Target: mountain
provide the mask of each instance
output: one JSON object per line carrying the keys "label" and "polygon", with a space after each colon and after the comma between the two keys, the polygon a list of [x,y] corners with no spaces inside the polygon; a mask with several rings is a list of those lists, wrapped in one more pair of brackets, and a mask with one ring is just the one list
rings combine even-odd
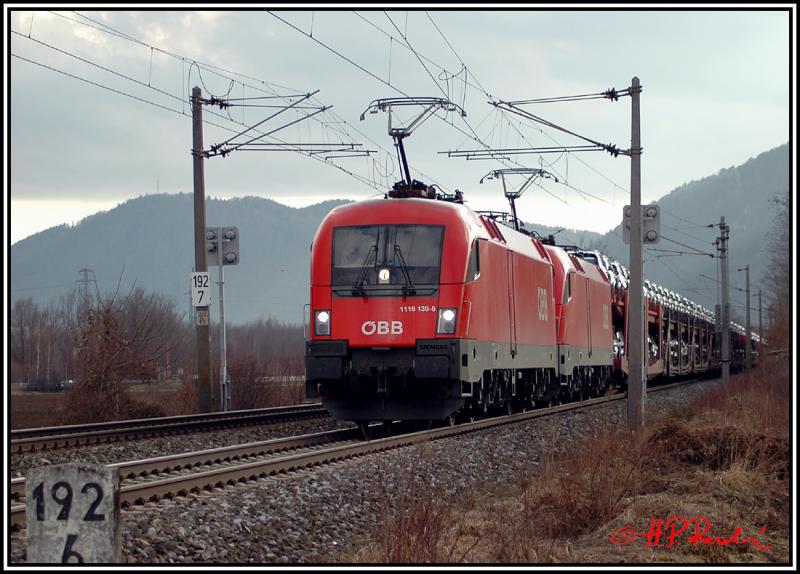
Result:
{"label": "mountain", "polygon": [[[645,248],[645,277],[682,294],[712,310],[717,302],[717,259],[702,255],[680,255],[656,249],[689,253],[697,251],[717,255],[713,241],[719,236],[719,227],[708,227],[709,224],[719,224],[721,215],[730,227],[729,250],[729,274],[733,317],[745,315],[745,293],[735,288],[745,289],[745,273],[736,270],[750,265],[751,308],[758,309],[757,293],[766,271],[768,240],[775,214],[774,197],[784,197],[789,188],[790,168],[790,147],[786,144],[760,154],[741,165],[722,169],[715,174],[680,186],[656,202],[661,208],[661,239],[659,243]],[[605,253],[628,265],[629,246],[623,243],[621,225],[604,235]],[[757,322],[757,310],[750,320]]]}
{"label": "mountain", "polygon": [[[113,292],[120,282],[120,293],[125,294],[134,285],[173,297],[179,310],[189,311],[189,279],[194,261],[192,194],[157,195],[134,198],[111,210],[88,217],[75,226],[62,225],[36,234],[11,245],[10,272],[12,301],[26,296],[43,306],[78,284],[80,268],[92,269],[100,292]],[[299,209],[254,196],[226,200],[206,199],[206,226],[238,226],[240,233],[240,265],[225,267],[225,321],[235,324],[270,315],[282,322],[301,323],[308,294],[310,243],[321,220],[333,208],[346,202],[338,199]],[[788,144],[763,153],[740,166],[722,169],[714,175],[684,184],[660,199],[662,241],[653,248],[674,251],[717,253],[712,244],[719,230],[703,226],[718,223],[722,214],[730,226],[730,274],[732,286],[744,286],[744,274],[735,270],[750,264],[752,293],[756,293],[765,269],[766,240],[773,216],[772,197],[789,189],[789,149]],[[717,287],[714,279],[717,259],[701,255],[682,255],[646,249],[645,276],[706,306],[714,309]],[[629,247],[622,243],[620,226],[604,235],[586,231],[560,229],[532,223],[525,226],[544,235],[554,234],[558,243],[599,249],[627,265]],[[731,289],[735,316],[743,314],[744,294]],[[218,318],[218,288],[212,291],[212,319]],[[216,267],[210,267],[212,281],[217,279]]]}
{"label": "mountain", "polygon": [[[75,286],[80,278],[78,271],[84,267],[93,270],[99,292],[114,292],[120,281],[120,294],[127,293],[134,285],[173,297],[179,310],[189,311],[189,279],[194,265],[193,194],[143,196],[123,203],[113,209],[90,216],[73,226],[61,225],[33,235],[12,245],[10,274],[12,298],[30,297],[43,306]],[[346,202],[339,200],[325,202],[304,208],[291,208],[264,198],[245,197],[227,200],[206,199],[206,226],[238,226],[240,234],[240,265],[225,267],[225,322],[239,323],[260,317],[272,317],[287,323],[302,323],[303,306],[308,300],[309,254],[313,236],[320,222],[331,209]],[[212,292],[212,320],[218,317],[219,289],[215,286]],[[212,281],[217,281],[217,268],[209,266]]]}

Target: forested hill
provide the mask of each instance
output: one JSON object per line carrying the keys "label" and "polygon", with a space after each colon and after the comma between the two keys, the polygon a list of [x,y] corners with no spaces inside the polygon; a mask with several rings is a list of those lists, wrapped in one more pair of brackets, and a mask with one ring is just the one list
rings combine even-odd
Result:
{"label": "forested hill", "polygon": [[[751,291],[756,294],[766,269],[768,242],[776,212],[775,197],[785,198],[789,187],[790,165],[790,147],[786,144],[760,154],[741,165],[725,168],[712,175],[680,186],[656,202],[662,209],[661,224],[662,240],[653,248],[671,251],[717,253],[713,243],[720,229],[706,225],[718,224],[722,215],[730,228],[730,280],[733,287],[745,288],[745,273],[735,270],[750,265]],[[712,310],[717,301],[716,260],[708,256],[671,253],[645,248],[645,276],[698,302]],[[629,246],[622,243],[621,226],[604,235],[603,242],[608,254],[627,264]],[[732,287],[731,294],[734,316],[743,315],[745,294]],[[758,307],[754,294],[751,306]]]}
{"label": "forested hill", "polygon": [[[13,299],[29,296],[42,306],[75,286],[82,268],[92,269],[100,292],[115,291],[120,280],[120,293],[127,293],[133,285],[173,297],[179,310],[189,311],[189,278],[194,265],[193,218],[193,194],[158,194],[132,199],[112,209],[86,218],[74,226],[62,225],[36,234],[13,245],[11,249],[11,290]],[[260,317],[273,317],[283,322],[301,323],[303,306],[308,300],[309,270],[309,250],[317,225],[330,210],[345,201],[329,201],[304,208],[291,208],[267,199],[251,197],[226,200],[206,199],[206,226],[237,226],[240,231],[240,265],[225,267],[225,301],[226,321],[239,323]],[[217,318],[218,287],[213,290],[212,316]],[[212,279],[216,281],[216,267],[209,267]]]}

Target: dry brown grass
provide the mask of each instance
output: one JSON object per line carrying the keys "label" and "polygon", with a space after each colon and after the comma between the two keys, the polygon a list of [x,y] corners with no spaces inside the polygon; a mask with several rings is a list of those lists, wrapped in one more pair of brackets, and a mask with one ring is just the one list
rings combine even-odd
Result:
{"label": "dry brown grass", "polygon": [[[110,419],[90,419],[86,417],[77,417],[69,413],[84,403],[93,401],[102,403],[110,407],[109,401],[100,399],[92,393],[87,393],[79,385],[64,392],[48,393],[15,392],[10,396],[9,407],[10,428],[15,429],[31,428],[71,424],[83,418],[87,422],[97,422]],[[196,394],[193,381],[166,383],[152,383],[126,386],[120,408],[120,420],[198,413]],[[109,411],[106,416],[113,418],[114,412]],[[91,412],[97,411],[96,406]]]}
{"label": "dry brown grass", "polygon": [[64,393],[48,393],[14,392],[9,397],[9,425],[11,429],[22,429],[60,425],[64,403]]}
{"label": "dry brown grass", "polygon": [[[347,561],[379,563],[647,563],[655,562],[694,563],[788,563],[790,468],[790,374],[786,363],[770,361],[750,373],[733,377],[729,385],[698,398],[683,417],[668,417],[651,423],[643,432],[632,434],[619,427],[597,428],[581,447],[551,453],[534,469],[520,475],[515,484],[485,490],[471,501],[446,500],[432,487],[418,487],[396,497],[396,507],[388,507],[382,530],[376,533],[375,542]],[[728,539],[740,529],[739,542],[753,536],[759,541],[728,544],[693,542],[694,522],[667,544],[668,526],[657,546],[641,536],[624,545],[611,544],[611,535],[623,528],[645,534],[654,520],[679,516],[688,522],[694,517],[706,517],[712,524],[706,535]],[[683,523],[675,519],[676,533]]]}
{"label": "dry brown grass", "polygon": [[[64,392],[42,393],[16,391],[10,395],[9,406],[10,429],[20,429],[94,422],[192,414],[199,412],[195,380],[188,379],[178,382],[170,382],[135,384],[120,383],[121,389],[108,397],[94,388],[88,388],[79,384]],[[256,408],[300,404],[305,401],[305,389],[303,381],[287,384],[253,383],[245,384],[237,390],[236,382],[233,384],[234,400],[233,409]]]}

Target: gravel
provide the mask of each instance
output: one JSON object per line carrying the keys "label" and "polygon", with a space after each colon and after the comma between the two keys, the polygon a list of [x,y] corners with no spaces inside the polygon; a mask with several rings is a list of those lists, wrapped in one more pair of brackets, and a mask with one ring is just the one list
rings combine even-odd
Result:
{"label": "gravel", "polygon": [[[524,472],[536,467],[541,457],[566,450],[577,441],[610,423],[624,429],[626,418],[625,400],[577,411],[436,441],[425,445],[378,453],[326,466],[157,503],[151,503],[122,513],[122,561],[128,563],[192,564],[203,563],[265,563],[284,564],[327,563],[341,556],[350,556],[374,539],[383,518],[389,514],[388,508],[405,507],[423,492],[428,496],[462,498],[484,488],[512,483]],[[684,408],[694,396],[719,383],[711,381],[649,395],[647,401],[647,418],[652,419]],[[25,532],[11,534],[8,559],[14,564],[25,561]],[[169,439],[189,450],[189,436]],[[115,446],[93,447],[100,459],[101,451]]]}
{"label": "gravel", "polygon": [[18,454],[12,455],[9,460],[9,471],[12,478],[23,476],[27,469],[50,464],[60,464],[68,462],[81,462],[107,464],[203,450],[233,445],[326,431],[355,426],[347,421],[338,421],[327,416],[322,418],[283,422],[264,425],[187,434],[178,434],[164,437],[86,446],[74,449]]}

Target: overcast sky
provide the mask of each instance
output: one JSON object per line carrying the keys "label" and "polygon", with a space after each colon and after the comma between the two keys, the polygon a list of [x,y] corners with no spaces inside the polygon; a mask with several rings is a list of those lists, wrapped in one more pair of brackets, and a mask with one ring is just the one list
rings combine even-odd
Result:
{"label": "overcast sky", "polygon": [[[259,196],[296,206],[337,198],[361,199],[378,195],[400,177],[384,112],[358,119],[371,100],[405,95],[447,97],[465,108],[466,118],[442,113],[420,125],[405,142],[413,177],[449,190],[461,189],[474,209],[507,209],[499,180],[478,182],[488,172],[505,166],[497,161],[450,158],[438,152],[473,149],[584,145],[582,140],[495,109],[488,101],[567,96],[629,87],[633,75],[641,78],[642,190],[644,203],[655,200],[682,184],[741,163],[789,140],[790,17],[789,11],[436,10],[420,11],[221,11],[6,11],[12,56],[6,72],[6,97],[10,97],[10,195],[12,242],[54,225],[76,220],[142,194],[192,192],[190,88],[200,84],[205,95],[250,98],[318,91],[311,103],[333,108],[274,134],[289,143],[361,143],[370,156],[326,159],[289,152],[238,151],[206,161],[206,192],[209,197]],[[513,156],[505,167],[543,167],[559,179],[530,187],[517,203],[521,218],[533,222],[605,232],[616,225],[629,198],[630,159],[597,152]],[[605,100],[529,105],[524,109],[582,135],[626,150],[630,145],[631,98]],[[206,107],[205,149],[252,124],[277,111],[272,108],[234,107],[226,111]],[[258,127],[267,132],[314,110],[287,111]],[[272,105],[294,100],[247,100],[247,104]],[[404,108],[397,123],[414,119],[409,108]]]}

